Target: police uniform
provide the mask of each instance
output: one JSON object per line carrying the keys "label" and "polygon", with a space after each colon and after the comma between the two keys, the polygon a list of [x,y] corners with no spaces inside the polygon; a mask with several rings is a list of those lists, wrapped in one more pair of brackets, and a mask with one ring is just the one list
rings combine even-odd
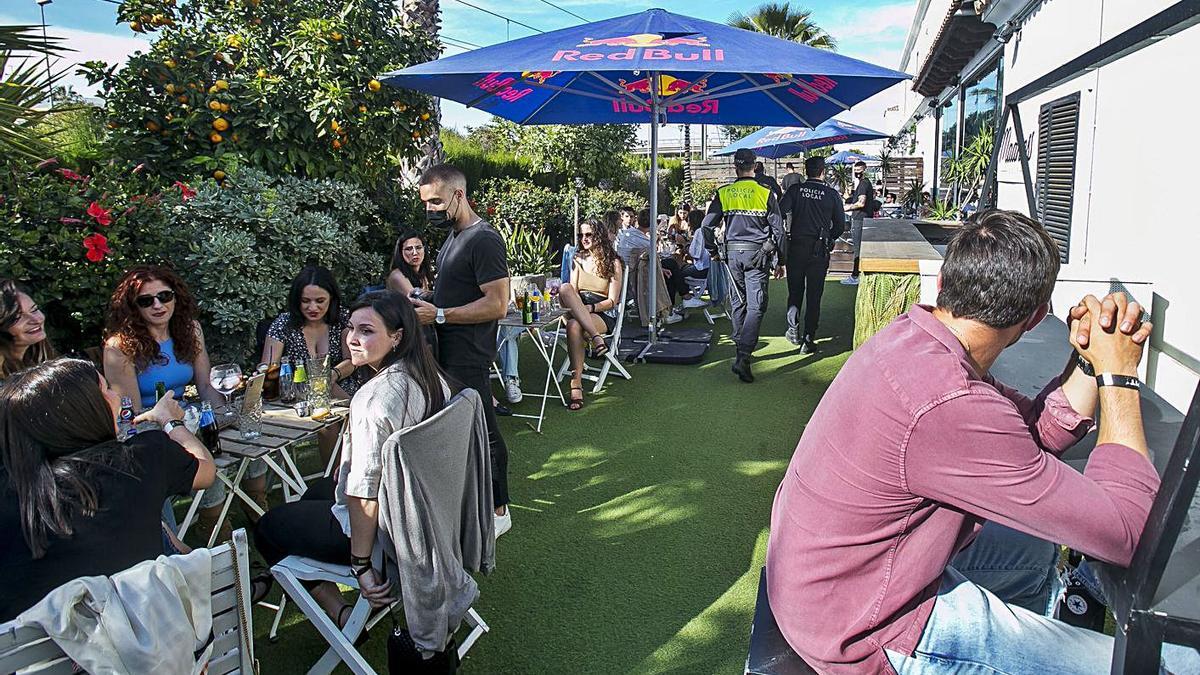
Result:
{"label": "police uniform", "polygon": [[[780,255],[786,243],[777,199],[773,191],[749,176],[719,188],[702,223],[706,248],[715,258],[719,253],[715,241],[715,228],[722,219],[725,224],[725,260],[729,268],[734,288],[731,295],[733,332],[731,337],[736,345],[738,363],[744,362],[754,350],[758,340],[761,322],[768,303],[768,283],[773,264],[771,251],[778,251]],[[767,244],[767,255],[762,251]]]}
{"label": "police uniform", "polygon": [[[806,349],[812,349],[812,339],[817,330],[820,312],[820,304],[830,260],[829,255],[835,241],[845,229],[845,216],[842,198],[838,191],[819,179],[812,178],[789,188],[781,203],[781,211],[790,218],[788,253],[786,260],[788,291],[787,319],[789,340],[800,345],[798,335],[802,335]],[[806,303],[802,333],[798,333],[800,309]]]}

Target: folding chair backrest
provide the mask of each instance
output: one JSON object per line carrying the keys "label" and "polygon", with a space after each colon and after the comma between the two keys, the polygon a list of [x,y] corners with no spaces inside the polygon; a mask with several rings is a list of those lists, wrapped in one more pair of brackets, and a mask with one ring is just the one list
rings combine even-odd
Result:
{"label": "folding chair backrest", "polygon": [[[233,673],[253,673],[253,632],[250,614],[248,543],[245,529],[239,529],[233,533],[233,546],[225,544],[212,549],[212,603],[214,647],[207,672],[211,675],[227,675]],[[0,673],[11,673],[25,671],[42,675],[67,675],[73,672],[74,666],[59,647],[40,628],[31,626],[17,626],[11,623],[0,628]],[[238,598],[240,593],[242,600],[241,607],[245,608],[246,633],[243,633]]]}
{"label": "folding chair backrest", "polygon": [[563,246],[560,271],[560,281],[565,284],[570,282],[572,264],[576,251],[576,247],[569,243]]}
{"label": "folding chair backrest", "polygon": [[615,327],[610,334],[611,340],[610,350],[614,353],[618,353],[620,338],[622,334],[627,304],[627,296],[630,285],[631,274],[627,266],[622,265],[622,274],[623,274],[621,295],[617,305],[617,314]]}

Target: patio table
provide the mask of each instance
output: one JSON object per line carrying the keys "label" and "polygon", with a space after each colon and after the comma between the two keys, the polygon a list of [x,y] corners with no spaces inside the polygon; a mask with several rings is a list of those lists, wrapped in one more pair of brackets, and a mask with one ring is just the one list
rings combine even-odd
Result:
{"label": "patio table", "polygon": [[[556,390],[558,399],[565,407],[566,401],[558,381],[554,376],[554,360],[561,337],[559,328],[565,324],[567,314],[565,309],[559,307],[541,314],[538,320],[528,324],[524,323],[520,312],[511,309],[507,315],[498,322],[498,326],[522,329],[530,335],[537,351],[546,364],[547,372],[542,392],[522,392],[522,395],[541,399],[538,415],[513,413],[513,417],[537,420],[536,426],[529,424],[537,433],[541,433],[544,420],[547,400],[552,397],[549,392],[552,383]],[[543,340],[543,335],[551,335],[552,339],[549,350]],[[496,374],[500,374],[493,363]],[[548,328],[552,329],[547,333]]]}
{"label": "patio table", "polygon": [[[252,460],[261,459],[280,480],[285,502],[297,501],[307,488],[306,478],[299,470],[292,456],[292,450],[297,446],[314,438],[321,429],[340,423],[349,411],[348,401],[334,401],[330,408],[330,414],[320,420],[299,416],[292,407],[272,402],[264,402],[262,434],[256,439],[242,439],[234,423],[236,416],[222,414],[230,407],[226,405],[216,412],[220,432],[222,455],[213,459],[218,467],[217,477],[228,489],[218,520],[209,538],[208,546],[212,547],[236,496],[261,517],[264,512],[239,486]],[[182,540],[195,517],[203,490],[196,493],[177,536]],[[222,470],[236,467],[231,478]],[[333,456],[338,455],[335,447]]]}

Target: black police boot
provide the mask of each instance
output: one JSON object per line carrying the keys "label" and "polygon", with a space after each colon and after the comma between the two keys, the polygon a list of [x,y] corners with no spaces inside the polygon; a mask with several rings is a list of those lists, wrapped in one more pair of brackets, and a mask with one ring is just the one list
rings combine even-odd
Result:
{"label": "black police boot", "polygon": [[817,351],[814,339],[812,335],[804,335],[800,343],[800,354],[806,354],[813,353]]}
{"label": "black police boot", "polygon": [[732,366],[732,372],[736,374],[741,381],[748,383],[754,382],[754,377],[751,371],[748,357],[738,356]]}

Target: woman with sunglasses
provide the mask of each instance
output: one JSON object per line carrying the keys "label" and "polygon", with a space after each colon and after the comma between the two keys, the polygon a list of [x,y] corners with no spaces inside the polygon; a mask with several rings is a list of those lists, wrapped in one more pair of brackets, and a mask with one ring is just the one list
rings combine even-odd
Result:
{"label": "woman with sunglasses", "polygon": [[[162,266],[142,265],[131,268],[120,278],[110,300],[103,354],[104,375],[118,396],[130,396],[138,409],[150,409],[156,404],[156,384],[160,382],[179,399],[187,385],[194,384],[202,398],[218,406],[224,403],[224,397],[212,387],[209,380],[210,359],[205,346],[203,331],[197,319],[198,307],[186,284],[170,269]],[[206,536],[217,523],[226,494],[223,483],[218,482],[201,497],[198,513],[198,527]],[[266,506],[266,464],[260,461],[252,462],[242,483],[243,490],[262,507]],[[163,514],[164,520],[175,530],[175,515],[168,505]],[[221,539],[229,537],[230,529],[227,520],[221,531]],[[252,521],[258,516],[252,510],[244,509]]]}
{"label": "woman with sunglasses", "polygon": [[591,348],[593,357],[602,357],[609,351],[604,336],[612,333],[616,323],[617,311],[621,298],[624,266],[614,247],[611,235],[603,221],[592,217],[580,224],[580,246],[572,262],[571,281],[561,286],[558,294],[561,304],[569,313],[567,324],[568,345],[572,370],[568,408],[575,412],[583,407],[583,391],[582,382],[585,341]]}
{"label": "woman with sunglasses", "polygon": [[55,351],[44,330],[45,317],[27,289],[8,279],[0,279],[0,383],[19,371],[55,357]]}

